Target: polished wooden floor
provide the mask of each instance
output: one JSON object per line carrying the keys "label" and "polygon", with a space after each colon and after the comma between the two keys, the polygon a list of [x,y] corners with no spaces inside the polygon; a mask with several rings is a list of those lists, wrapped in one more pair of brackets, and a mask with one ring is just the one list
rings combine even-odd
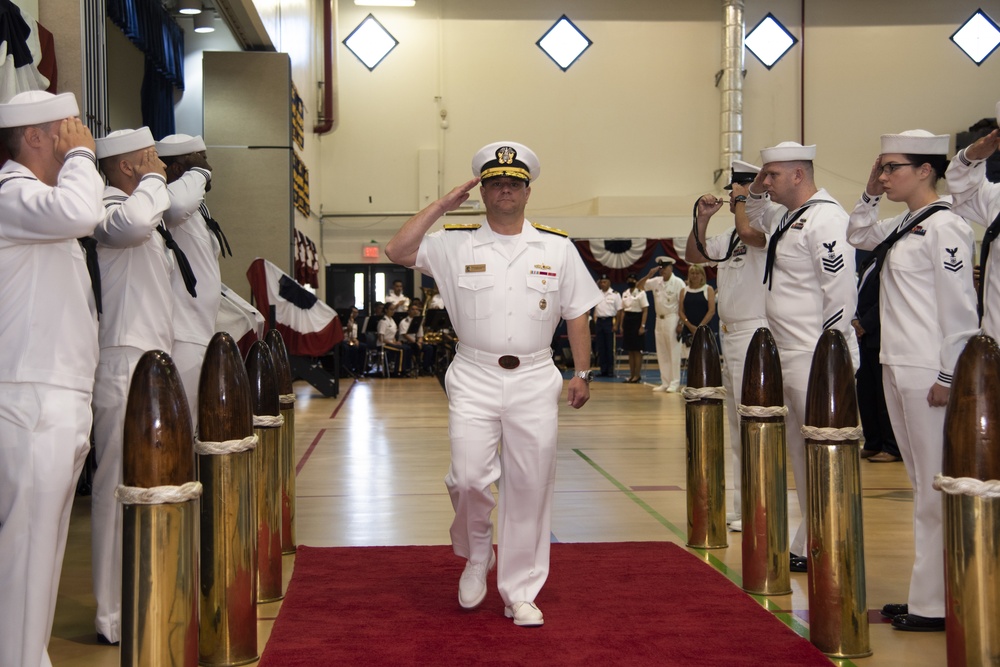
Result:
{"label": "polished wooden floor", "polygon": [[[452,510],[443,482],[449,459],[445,395],[435,378],[369,379],[343,382],[338,399],[321,398],[308,384],[296,383],[297,539],[300,544],[319,546],[447,544]],[[564,542],[663,540],[684,544],[686,512],[683,398],[677,394],[652,393],[650,386],[600,380],[593,383],[591,402],[578,412],[562,405],[556,496],[554,504],[553,539]],[[905,602],[912,559],[912,495],[902,463],[875,464],[862,461],[868,607],[877,610],[886,602]],[[76,499],[50,649],[55,667],[118,665],[118,648],[97,645],[93,625],[94,604],[90,583],[89,498]],[[945,665],[945,633],[902,633],[871,617],[871,657],[841,663],[869,667],[904,665],[911,667]],[[761,602],[802,635],[808,632],[806,574],[792,574],[792,594]],[[708,551],[690,550],[738,582],[741,568],[740,534],[731,532],[729,548]],[[259,607],[259,641],[262,649],[281,606],[279,602]],[[799,518],[790,479],[790,517],[796,524]],[[294,564],[294,556],[284,557],[286,586]],[[594,613],[602,613],[609,601],[595,601]],[[727,479],[731,479],[731,466],[727,456]]]}

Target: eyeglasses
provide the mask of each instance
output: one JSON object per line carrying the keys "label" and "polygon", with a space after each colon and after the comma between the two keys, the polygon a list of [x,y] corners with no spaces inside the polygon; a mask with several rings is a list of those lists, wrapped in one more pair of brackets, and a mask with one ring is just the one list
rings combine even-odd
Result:
{"label": "eyeglasses", "polygon": [[498,191],[507,188],[511,190],[519,190],[526,186],[526,182],[521,180],[495,179],[490,179],[483,184],[483,186],[495,191]]}
{"label": "eyeglasses", "polygon": [[879,174],[891,175],[900,168],[906,166],[914,166],[914,163],[896,163],[890,162],[881,165]]}

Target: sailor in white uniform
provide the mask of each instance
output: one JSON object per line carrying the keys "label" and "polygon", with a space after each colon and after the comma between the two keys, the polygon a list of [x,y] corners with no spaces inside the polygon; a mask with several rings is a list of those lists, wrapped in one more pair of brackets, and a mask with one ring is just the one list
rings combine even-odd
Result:
{"label": "sailor in white uniform", "polygon": [[680,383],[680,368],[681,344],[678,336],[680,332],[679,313],[679,298],[686,285],[684,281],[674,274],[675,259],[668,256],[656,257],[654,268],[636,284],[637,290],[652,290],[655,304],[655,328],[654,333],[658,366],[662,383],[653,391],[673,393],[678,391]]}
{"label": "sailor in white uniform", "polygon": [[[101,198],[104,185],[96,166],[93,137],[79,119],[78,105],[72,93],[54,95],[38,90],[15,95],[8,103],[0,104],[0,139],[12,157],[0,170],[0,343],[0,616],[0,666],[50,667],[46,646],[50,638],[70,514],[77,481],[89,449],[92,389],[99,354],[95,291],[80,237],[89,237],[104,216]],[[96,272],[96,256],[90,267]]]}
{"label": "sailor in white uniform", "polygon": [[[847,341],[854,369],[860,361],[857,340],[850,322],[856,310],[857,297],[854,254],[846,239],[848,215],[826,190],[816,188],[812,170],[817,147],[786,142],[761,151],[763,166],[749,190],[749,198],[745,205],[749,225],[769,236],[764,278],[766,317],[779,351],[786,408],[786,437],[802,519],[790,543],[792,572],[806,571],[806,483],[805,442],[801,432],[805,409],[807,383],[816,344],[823,330],[838,329]],[[737,216],[736,224],[742,238],[750,232]]]}
{"label": "sailor in white uniform", "polygon": [[94,435],[97,467],[94,476],[92,498],[92,563],[94,590],[97,603],[96,629],[103,642],[118,643],[121,637],[122,510],[114,495],[123,475],[123,440],[126,405],[131,377],[142,355],[151,349],[170,353],[173,341],[173,300],[169,280],[174,263],[161,233],[156,233],[169,204],[164,164],[158,159],[150,129],[143,127],[137,130],[118,130],[96,141],[101,169],[109,182],[104,194],[105,218],[95,231],[101,272],[102,304],[99,337],[101,351],[94,390]]}
{"label": "sailor in white uniform", "polygon": [[[944,544],[942,532],[942,495],[932,487],[935,475],[941,471],[945,411],[954,367],[969,337],[978,333],[976,295],[971,277],[975,240],[970,226],[952,211],[949,199],[937,196],[935,184],[946,168],[949,136],[915,130],[881,137],[881,152],[872,170],[865,190],[850,217],[848,240],[858,248],[875,251],[874,271],[881,269],[879,303],[881,327],[880,361],[883,369],[886,402],[894,433],[914,491],[914,529],[915,555],[907,604],[889,604],[884,609],[897,629],[913,631],[944,630],[945,603]],[[907,204],[908,211],[891,219],[878,220],[880,197]]]}
{"label": "sailor in white uniform", "polygon": [[172,286],[175,300],[174,323],[175,338],[172,358],[180,374],[191,413],[192,423],[197,428],[199,382],[201,368],[207,346],[214,334],[221,299],[222,287],[219,257],[229,247],[226,238],[217,222],[212,218],[204,201],[205,194],[211,189],[212,175],[203,138],[176,133],[156,142],[157,153],[166,164],[170,207],[164,215],[164,222],[186,257],[196,282],[193,288],[178,265],[172,275]]}
{"label": "sailor in white uniform", "polygon": [[[568,404],[577,409],[589,400],[590,356],[589,311],[602,297],[573,244],[560,231],[533,225],[524,219],[524,208],[541,167],[533,151],[515,142],[498,142],[482,148],[472,160],[475,178],[458,187],[410,219],[386,246],[386,254],[396,263],[415,268],[435,279],[460,341],[456,356],[446,373],[452,462],[446,481],[456,514],[451,530],[454,552],[468,561],[459,586],[459,605],[470,609],[480,604],[486,593],[486,575],[497,560],[493,550],[490,515],[495,504],[490,485],[499,484],[498,541],[498,586],[507,616],[520,626],[540,626],[544,618],[534,601],[548,576],[551,510],[556,458],[558,403],[564,379],[552,361],[550,343],[560,318],[565,319],[577,372],[568,383]],[[431,226],[446,213],[459,208],[478,182],[487,213],[485,224],[444,226],[446,230],[424,236]]]}
{"label": "sailor in white uniform", "polygon": [[[743,373],[747,349],[756,329],[768,326],[765,314],[765,289],[762,284],[766,254],[766,236],[758,230],[752,230],[747,243],[738,235],[735,226],[707,240],[699,247],[712,216],[720,210],[724,202],[709,194],[699,199],[696,216],[697,234],[690,234],[685,248],[685,259],[692,263],[712,262],[718,267],[717,299],[724,362],[723,376],[730,433],[730,443],[733,459],[733,511],[726,516],[730,530],[741,531],[741,472],[742,466],[740,425],[737,407],[741,402]],[[740,160],[733,160],[731,166],[731,183],[725,187],[732,191],[736,184],[745,186],[753,181],[760,168]],[[745,217],[746,195],[731,192],[729,203],[730,212]]]}
{"label": "sailor in white uniform", "polygon": [[[995,130],[959,152],[952,160],[946,173],[949,190],[953,199],[953,212],[974,223],[987,227],[982,243],[980,258],[980,281],[979,294],[983,333],[1000,340],[1000,250],[993,241],[1000,235],[1000,184],[988,181],[986,177],[986,160],[1000,148],[1000,130]],[[1000,101],[996,106],[996,115],[1000,124]]]}

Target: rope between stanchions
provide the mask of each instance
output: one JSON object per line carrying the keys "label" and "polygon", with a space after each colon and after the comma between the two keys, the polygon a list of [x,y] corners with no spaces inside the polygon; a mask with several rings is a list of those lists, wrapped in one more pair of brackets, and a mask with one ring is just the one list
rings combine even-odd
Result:
{"label": "rope between stanchions", "polygon": [[296,401],[296,396],[293,392],[288,394],[283,394],[279,395],[279,402],[283,404],[294,404]]}
{"label": "rope between stanchions", "polygon": [[932,488],[951,495],[962,495],[989,498],[1000,498],[1000,481],[995,480],[985,481],[967,477],[952,478],[939,473],[934,480]]}
{"label": "rope between stanchions", "polygon": [[256,428],[272,428],[281,427],[284,423],[284,417],[281,415],[253,415],[253,426]]}
{"label": "rope between stanchions", "polygon": [[202,484],[196,481],[192,481],[179,486],[162,486],[147,488],[119,485],[115,491],[115,498],[123,504],[134,505],[177,504],[200,498],[202,494]]}
{"label": "rope between stanchions", "polygon": [[852,427],[835,428],[831,427],[818,427],[803,425],[801,428],[801,432],[806,439],[820,441],[844,441],[857,440],[861,438],[863,431],[860,425]]}
{"label": "rope between stanchions", "polygon": [[257,446],[259,439],[257,435],[253,435],[236,440],[237,439],[219,442],[205,441],[195,438],[195,453],[201,455],[223,455],[237,453],[253,449]]}
{"label": "rope between stanchions", "polygon": [[787,406],[751,406],[740,404],[737,407],[738,415],[746,417],[782,417],[787,416],[788,412]]}
{"label": "rope between stanchions", "polygon": [[700,388],[686,387],[681,391],[682,395],[687,402],[692,402],[700,400],[713,399],[723,400],[726,395],[725,387],[704,387]]}

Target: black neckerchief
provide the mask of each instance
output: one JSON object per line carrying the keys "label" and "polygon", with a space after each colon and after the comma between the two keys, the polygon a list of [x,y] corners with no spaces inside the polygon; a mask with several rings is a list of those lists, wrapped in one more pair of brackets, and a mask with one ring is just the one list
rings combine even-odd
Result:
{"label": "black neckerchief", "polygon": [[768,285],[768,291],[771,290],[773,279],[773,266],[775,262],[777,245],[780,239],[785,233],[813,204],[824,203],[835,203],[829,200],[809,200],[796,210],[792,217],[788,218],[790,212],[786,212],[781,221],[778,228],[772,235],[769,241],[767,252],[766,262],[763,283]]}
{"label": "black neckerchief", "polygon": [[919,224],[937,212],[951,208],[946,204],[934,204],[929,206],[918,215],[912,218],[905,218],[900,226],[879,243],[858,270],[858,274],[863,278],[874,263],[874,270],[879,274],[885,262],[886,256],[892,245]]}
{"label": "black neckerchief", "polygon": [[199,211],[206,222],[209,229],[215,235],[220,247],[221,254],[224,258],[227,252],[232,258],[232,252],[227,239],[219,223],[213,218],[212,218],[206,205],[203,202],[199,207]]}
{"label": "black neckerchief", "polygon": [[85,259],[88,272],[91,281],[91,285],[94,296],[97,315],[99,320],[102,313],[102,293],[100,271],[98,259],[97,242],[94,237],[81,237],[78,240],[85,254]]}
{"label": "black neckerchief", "polygon": [[186,256],[175,240],[162,223],[156,227],[157,232],[163,237],[166,247],[174,252],[179,270],[183,279],[186,289],[191,296],[197,298],[196,287],[197,280]]}
{"label": "black neckerchief", "polygon": [[984,312],[984,297],[987,272],[987,262],[990,252],[991,243],[1000,235],[1000,215],[999,213],[986,230],[982,241],[980,261],[980,275],[977,293],[978,303],[978,314],[981,322]]}

